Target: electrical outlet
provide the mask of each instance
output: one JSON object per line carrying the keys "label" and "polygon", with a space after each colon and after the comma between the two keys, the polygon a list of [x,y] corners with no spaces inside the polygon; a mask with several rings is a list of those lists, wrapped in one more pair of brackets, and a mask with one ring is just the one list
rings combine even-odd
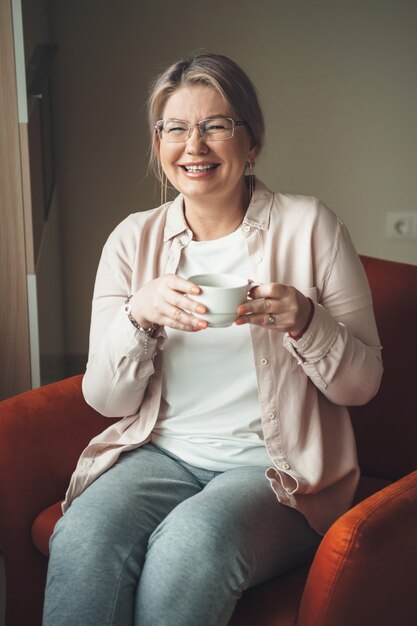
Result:
{"label": "electrical outlet", "polygon": [[394,240],[405,240],[409,241],[413,240],[417,240],[417,212],[390,212],[386,214],[386,233],[387,239]]}

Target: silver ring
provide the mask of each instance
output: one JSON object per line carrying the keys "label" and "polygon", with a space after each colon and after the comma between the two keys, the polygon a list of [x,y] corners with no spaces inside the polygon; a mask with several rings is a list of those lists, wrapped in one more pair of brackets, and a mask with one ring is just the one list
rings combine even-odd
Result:
{"label": "silver ring", "polygon": [[268,315],[267,325],[271,326],[276,324],[276,319],[275,315],[271,314]]}

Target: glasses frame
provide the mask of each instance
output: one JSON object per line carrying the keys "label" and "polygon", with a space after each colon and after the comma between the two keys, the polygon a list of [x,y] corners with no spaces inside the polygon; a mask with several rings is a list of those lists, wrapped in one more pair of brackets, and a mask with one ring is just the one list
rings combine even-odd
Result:
{"label": "glasses frame", "polygon": [[[190,123],[184,120],[177,119],[169,120],[158,120],[154,126],[160,141],[164,141],[166,143],[186,143],[191,136],[193,127],[198,126],[200,132],[200,136],[206,141],[225,141],[230,139],[234,136],[235,126],[246,126],[247,122],[240,120],[233,120],[232,118],[225,116],[217,116],[212,118],[206,118],[196,123]],[[203,129],[202,124],[212,121],[214,119],[224,119],[230,121],[232,124],[231,135],[226,138],[218,138],[208,137]],[[162,134],[163,126],[166,121],[177,121],[182,123],[188,127],[188,133],[185,139],[163,139]]]}

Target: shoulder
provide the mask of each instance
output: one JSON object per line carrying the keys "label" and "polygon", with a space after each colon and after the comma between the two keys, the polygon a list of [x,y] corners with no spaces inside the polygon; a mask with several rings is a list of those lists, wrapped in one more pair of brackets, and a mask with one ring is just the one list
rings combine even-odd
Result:
{"label": "shoulder", "polygon": [[272,233],[277,229],[285,233],[288,237],[295,238],[299,241],[310,242],[314,245],[330,247],[335,243],[346,230],[345,226],[341,218],[321,200],[314,196],[275,193],[271,216],[271,225]]}
{"label": "shoulder", "polygon": [[153,240],[158,240],[162,238],[162,234],[165,226],[167,213],[171,204],[171,202],[158,207],[143,211],[132,213],[116,226],[109,236],[104,247],[106,251],[135,251],[140,243],[145,238],[149,243]]}
{"label": "shoulder", "polygon": [[303,220],[303,223],[315,224],[324,223],[331,225],[341,224],[342,220],[338,217],[334,211],[328,207],[325,203],[315,196],[297,195],[293,194],[275,193],[274,198],[273,209],[282,219],[286,219],[292,221],[298,221]]}
{"label": "shoulder", "polygon": [[341,220],[332,209],[317,197],[298,194],[293,194],[270,191],[261,181],[257,181],[257,189],[256,208],[262,212],[268,207],[270,210],[270,218],[272,223],[279,222],[280,226],[311,228],[327,224],[330,228],[334,228],[343,224]]}
{"label": "shoulder", "polygon": [[333,259],[343,241],[350,241],[349,234],[341,218],[320,199],[315,196],[300,195],[283,193],[273,193],[273,200],[271,206],[269,226],[267,230],[267,238],[289,251],[294,250],[298,255],[300,250],[309,250],[313,259],[323,258]]}
{"label": "shoulder", "polygon": [[158,207],[129,214],[126,218],[119,223],[109,237],[118,237],[125,236],[132,233],[139,233],[144,229],[158,228],[159,225],[164,225],[166,220],[166,216],[169,208],[172,203],[170,202]]}

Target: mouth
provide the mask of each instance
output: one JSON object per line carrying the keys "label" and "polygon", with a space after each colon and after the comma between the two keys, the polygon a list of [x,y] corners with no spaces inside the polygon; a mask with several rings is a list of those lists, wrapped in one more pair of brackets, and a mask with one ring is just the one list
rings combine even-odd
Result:
{"label": "mouth", "polygon": [[216,163],[205,163],[203,164],[194,164],[180,165],[181,168],[185,171],[189,173],[205,173],[213,170],[220,166]]}

